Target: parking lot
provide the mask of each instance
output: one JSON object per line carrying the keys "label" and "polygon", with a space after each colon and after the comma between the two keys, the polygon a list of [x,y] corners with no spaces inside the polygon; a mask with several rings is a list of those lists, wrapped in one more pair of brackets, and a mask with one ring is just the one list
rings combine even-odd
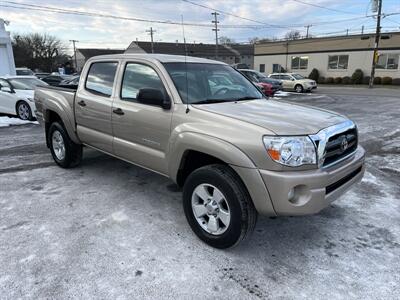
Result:
{"label": "parking lot", "polygon": [[250,240],[233,249],[222,251],[211,248],[200,241],[192,232],[186,221],[181,204],[181,192],[166,178],[91,150],[85,150],[83,164],[78,168],[67,170],[56,167],[45,144],[42,128],[36,124],[0,127],[0,298],[8,299],[25,298],[70,298],[133,299],[147,298],[244,299],[270,298],[293,299],[400,299],[400,89],[365,89],[322,87],[315,93],[298,95],[290,93],[278,97],[280,101],[289,101],[337,111],[355,120],[359,128],[360,142],[367,150],[367,170],[363,181],[318,215],[303,217],[272,218],[260,217],[255,232]]}

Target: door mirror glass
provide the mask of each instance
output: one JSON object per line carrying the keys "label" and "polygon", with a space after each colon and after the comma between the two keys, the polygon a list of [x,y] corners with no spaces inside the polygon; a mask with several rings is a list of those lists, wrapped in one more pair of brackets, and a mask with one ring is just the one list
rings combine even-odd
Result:
{"label": "door mirror glass", "polygon": [[137,101],[144,104],[160,106],[164,109],[170,109],[171,107],[171,102],[168,96],[165,96],[163,92],[162,91],[158,89],[148,88],[143,88],[138,91],[136,98]]}

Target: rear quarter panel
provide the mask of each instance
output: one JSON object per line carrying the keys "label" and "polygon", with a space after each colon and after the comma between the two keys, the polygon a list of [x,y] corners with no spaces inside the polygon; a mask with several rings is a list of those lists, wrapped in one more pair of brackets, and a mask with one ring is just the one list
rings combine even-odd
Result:
{"label": "rear quarter panel", "polygon": [[76,135],[75,118],[74,111],[75,91],[61,88],[45,87],[44,86],[36,88],[34,96],[36,107],[36,114],[38,119],[41,123],[45,122],[49,122],[50,116],[52,112],[56,113],[61,119],[71,139],[76,143],[80,143],[78,136]]}

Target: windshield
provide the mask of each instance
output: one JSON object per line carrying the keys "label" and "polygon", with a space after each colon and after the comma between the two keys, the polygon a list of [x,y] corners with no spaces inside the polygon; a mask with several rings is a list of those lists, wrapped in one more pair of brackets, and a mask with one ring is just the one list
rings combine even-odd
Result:
{"label": "windshield", "polygon": [[259,99],[263,98],[262,93],[248,80],[241,74],[230,66],[217,64],[193,63],[165,63],[164,65],[172,79],[184,103],[195,104],[218,102],[224,102],[244,100]]}
{"label": "windshield", "polygon": [[299,74],[292,74],[293,77],[297,80],[305,79],[305,77]]}
{"label": "windshield", "polygon": [[39,79],[35,78],[11,78],[13,79],[9,79],[9,81],[15,89],[20,90],[34,90],[36,86],[41,85],[46,85],[48,84]]}

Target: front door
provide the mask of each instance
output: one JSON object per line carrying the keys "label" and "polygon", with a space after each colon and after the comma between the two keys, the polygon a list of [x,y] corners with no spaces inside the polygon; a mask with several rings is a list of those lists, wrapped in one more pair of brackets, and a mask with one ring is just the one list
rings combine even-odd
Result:
{"label": "front door", "polygon": [[163,174],[167,174],[167,169],[166,154],[168,150],[168,146],[173,109],[166,110],[158,106],[139,103],[136,99],[138,91],[143,88],[151,88],[160,90],[164,93],[168,93],[163,82],[161,74],[156,67],[145,63],[135,62],[127,62],[124,67],[123,75],[118,93],[114,100],[112,117],[114,137],[113,146],[116,155],[131,162]]}
{"label": "front door", "polygon": [[112,153],[112,144],[113,136],[111,120],[111,114],[113,95],[115,76],[119,62],[101,61],[92,63],[88,73],[87,78],[81,78],[86,81],[79,87],[75,102],[75,110],[78,136],[82,142],[101,150]]}
{"label": "front door", "polygon": [[[0,89],[0,113],[16,115],[16,107],[17,97],[15,93],[6,91],[1,91]],[[7,88],[11,91],[11,85],[6,80],[2,79],[0,79],[0,87]]]}

